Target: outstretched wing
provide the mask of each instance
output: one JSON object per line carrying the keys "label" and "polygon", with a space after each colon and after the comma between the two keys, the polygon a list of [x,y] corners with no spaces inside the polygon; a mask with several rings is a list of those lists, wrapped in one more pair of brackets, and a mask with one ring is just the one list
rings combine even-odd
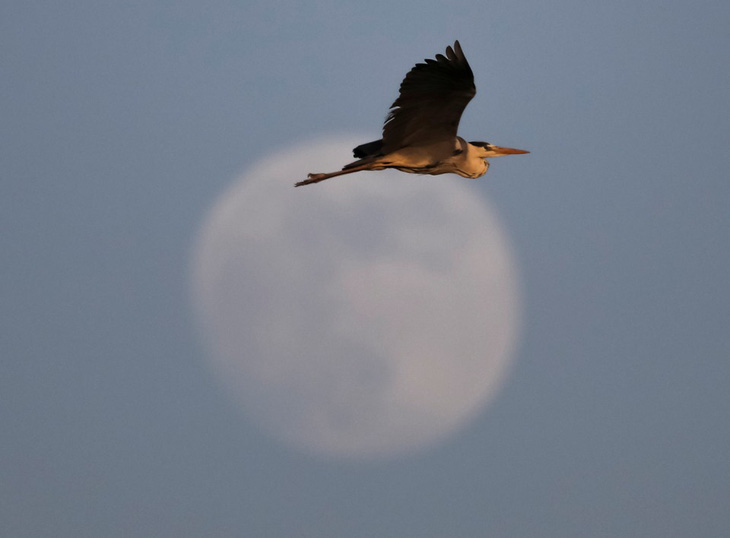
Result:
{"label": "outstretched wing", "polygon": [[429,144],[435,142],[452,140],[456,137],[458,125],[464,109],[476,93],[472,71],[465,57],[458,41],[453,46],[446,47],[446,57],[438,53],[434,59],[427,59],[413,67],[401,83],[399,96],[392,105],[383,128],[383,152],[388,153],[406,146]]}

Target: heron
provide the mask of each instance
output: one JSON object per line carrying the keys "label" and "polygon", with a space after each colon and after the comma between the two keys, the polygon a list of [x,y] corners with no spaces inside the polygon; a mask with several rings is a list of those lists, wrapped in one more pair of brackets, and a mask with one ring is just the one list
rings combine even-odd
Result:
{"label": "heron", "polygon": [[435,175],[450,173],[473,179],[483,176],[489,168],[488,158],[517,154],[524,154],[530,151],[497,146],[479,141],[468,142],[457,134],[458,125],[464,110],[476,93],[473,73],[458,40],[453,45],[446,48],[445,55],[436,54],[435,59],[425,59],[423,63],[418,63],[407,73],[400,86],[399,95],[390,108],[384,123],[381,139],[357,146],[352,152],[357,160],[344,166],[341,170],[329,173],[308,173],[308,179],[295,183],[296,187],[320,182],[330,178],[367,170],[395,169],[409,173]]}

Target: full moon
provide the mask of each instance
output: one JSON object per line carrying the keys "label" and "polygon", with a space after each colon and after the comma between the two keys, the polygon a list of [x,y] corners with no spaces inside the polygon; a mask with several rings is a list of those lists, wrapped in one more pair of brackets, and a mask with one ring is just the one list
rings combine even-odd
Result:
{"label": "full moon", "polygon": [[516,271],[506,236],[488,203],[473,181],[451,176],[419,176],[395,172],[362,172],[295,189],[292,184],[311,172],[333,171],[348,162],[353,147],[367,138],[320,139],[267,157],[244,173],[213,206],[201,226],[192,255],[192,295],[213,370],[247,417],[287,445],[328,457],[367,459],[389,457],[426,447],[462,428],[489,403],[508,371],[518,330],[519,306]]}

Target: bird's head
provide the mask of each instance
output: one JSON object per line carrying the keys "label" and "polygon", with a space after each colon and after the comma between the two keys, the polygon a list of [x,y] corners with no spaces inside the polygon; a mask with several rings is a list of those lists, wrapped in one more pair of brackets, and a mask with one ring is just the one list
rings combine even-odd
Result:
{"label": "bird's head", "polygon": [[473,141],[468,143],[475,147],[478,155],[482,158],[488,158],[508,155],[529,153],[529,151],[504,147],[495,146],[486,142],[477,141]]}

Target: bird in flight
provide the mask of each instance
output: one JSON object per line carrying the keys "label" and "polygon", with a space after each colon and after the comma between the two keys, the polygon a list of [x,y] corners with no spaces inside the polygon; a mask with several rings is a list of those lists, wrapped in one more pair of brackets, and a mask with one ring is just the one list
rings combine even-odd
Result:
{"label": "bird in flight", "polygon": [[478,178],[485,174],[489,167],[488,158],[514,154],[525,154],[529,151],[496,146],[485,142],[468,142],[457,135],[457,128],[463,111],[476,93],[473,73],[457,40],[453,47],[447,46],[445,56],[438,53],[434,59],[427,59],[415,65],[406,76],[400,86],[399,96],[391,106],[384,124],[382,139],[360,145],[352,150],[357,160],[332,173],[309,173],[308,179],[295,183],[296,187],[319,182],[334,177],[361,171],[393,168],[410,173],[434,175],[454,173],[467,178]]}

